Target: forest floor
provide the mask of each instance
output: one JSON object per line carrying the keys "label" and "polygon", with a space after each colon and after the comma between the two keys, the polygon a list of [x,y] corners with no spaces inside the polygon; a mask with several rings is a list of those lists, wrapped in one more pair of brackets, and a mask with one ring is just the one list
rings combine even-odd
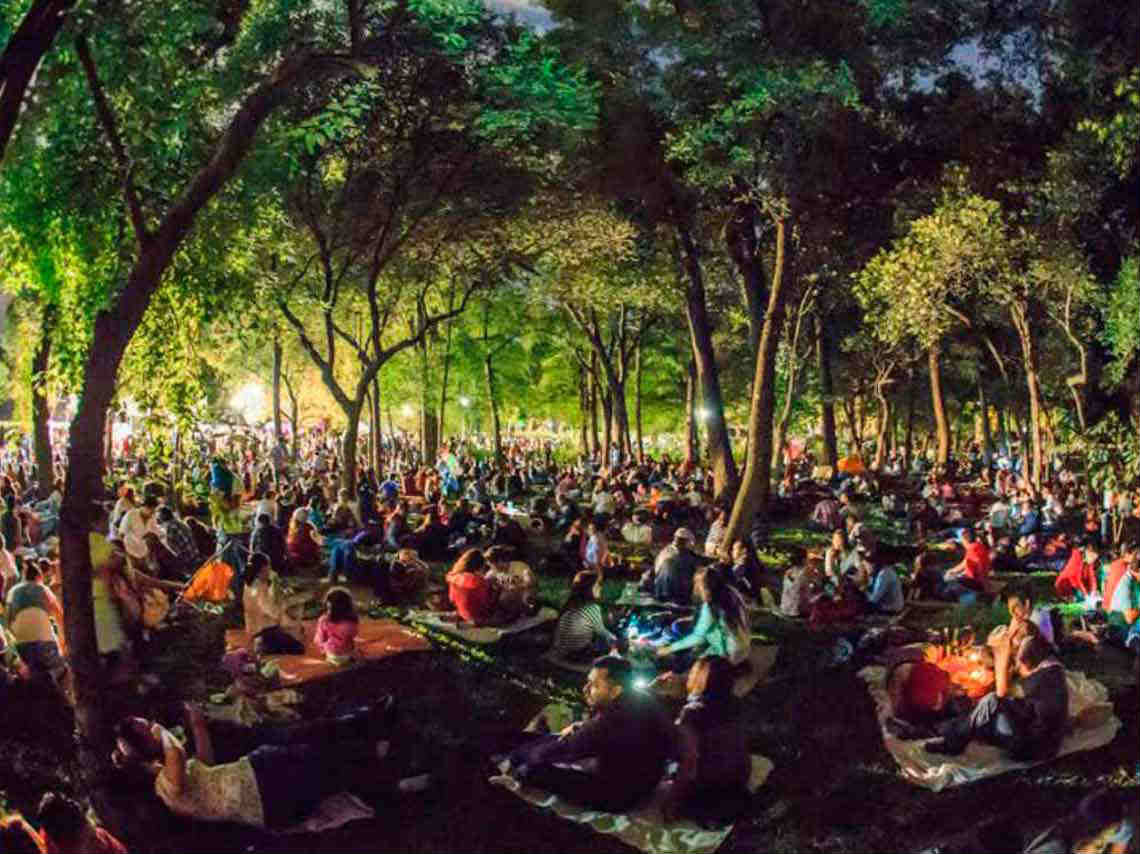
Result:
{"label": "forest floor", "polygon": [[[918,852],[939,844],[944,851],[1019,851],[1024,842],[1073,809],[1084,795],[1103,786],[1140,788],[1140,705],[1135,658],[1115,649],[1066,651],[1065,664],[1105,683],[1124,727],[1105,748],[1064,757],[1031,769],[936,793],[905,783],[882,741],[871,699],[852,666],[832,668],[823,663],[842,629],[812,632],[803,622],[764,616],[753,627],[782,646],[774,671],[746,698],[748,738],[753,751],[772,759],[775,769],[720,850],[724,852]],[[603,852],[630,850],[620,842],[537,809],[489,782],[488,746],[521,727],[549,702],[579,693],[582,677],[553,668],[538,659],[550,640],[541,630],[507,638],[494,647],[473,647],[455,639],[432,636],[432,651],[394,656],[304,687],[303,710],[311,716],[394,692],[402,713],[392,758],[406,768],[432,770],[436,783],[431,791],[383,805],[374,818],[319,835],[275,836],[228,825],[213,826],[171,819],[153,798],[139,798],[127,836],[132,851],[220,852],[224,851]],[[0,797],[12,808],[33,812],[39,794],[51,787],[73,792],[71,720],[52,696],[23,687],[1,698],[6,719],[0,734]],[[229,682],[213,664],[221,658],[225,628],[238,624],[235,608],[220,617],[190,614],[156,637],[147,653],[148,669],[161,677],[161,684],[143,699],[128,692],[109,698],[115,712],[145,714],[173,726],[181,723],[181,703],[188,699],[204,702]],[[772,565],[787,563],[820,537],[797,528],[776,529],[761,559]],[[940,614],[920,614],[907,622],[917,628],[1001,619],[1001,606]],[[541,596],[556,605],[563,598],[569,579],[543,577]],[[607,582],[606,600],[616,599],[621,583]]]}

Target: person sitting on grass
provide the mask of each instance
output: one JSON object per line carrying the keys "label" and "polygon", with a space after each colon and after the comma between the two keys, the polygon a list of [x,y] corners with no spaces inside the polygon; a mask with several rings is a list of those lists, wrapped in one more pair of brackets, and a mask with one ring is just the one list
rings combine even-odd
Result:
{"label": "person sitting on grass", "polygon": [[[669,759],[680,757],[681,743],[676,728],[655,696],[635,688],[633,673],[629,660],[610,655],[594,660],[583,691],[590,717],[555,734],[536,736],[507,756],[510,774],[526,785],[554,794],[582,807],[614,813],[624,813],[650,797],[664,776]],[[594,771],[565,767],[582,760],[594,760]]]}
{"label": "person sitting on grass", "polygon": [[346,665],[353,660],[355,651],[355,640],[359,627],[359,620],[351,594],[343,588],[334,588],[327,593],[324,600],[324,610],[317,623],[314,642],[329,663],[338,666]]}
{"label": "person sitting on grass", "polygon": [[400,780],[384,761],[390,747],[389,709],[383,704],[338,718],[320,719],[278,728],[263,728],[255,731],[261,744],[246,754],[215,764],[214,744],[202,717],[190,720],[197,756],[189,759],[184,745],[162,725],[143,718],[126,718],[117,725],[113,763],[121,770],[140,773],[153,782],[154,792],[172,813],[190,819],[213,822],[231,822],[261,829],[282,830],[303,821],[325,798],[347,790],[370,796],[390,792],[422,791],[430,781],[424,776]]}
{"label": "person sitting on grass", "polygon": [[1088,538],[1071,552],[1068,560],[1054,582],[1055,593],[1062,599],[1085,601],[1101,593],[1100,576],[1100,547],[1094,538]]}
{"label": "person sitting on grass", "polygon": [[912,740],[935,737],[935,726],[953,716],[955,705],[952,701],[958,696],[947,672],[932,662],[925,660],[923,644],[911,644],[888,651],[885,683],[891,713],[885,724],[887,731],[897,738]]}
{"label": "person sitting on grass", "polygon": [[[694,581],[694,595],[701,604],[694,628],[688,635],[672,643],[657,648],[658,657],[665,658],[699,648],[703,652],[725,658],[736,667],[747,661],[751,646],[751,633],[745,602],[739,593],[728,581],[723,571],[716,567],[707,567],[696,574]],[[672,662],[674,671],[687,670],[696,654],[690,653]]]}
{"label": "person sitting on grass", "polygon": [[639,509],[634,512],[631,520],[622,525],[621,530],[622,539],[627,543],[636,544],[648,544],[652,541],[653,529],[649,522],[649,516],[645,511]]}
{"label": "person sitting on grass", "polygon": [[273,522],[273,518],[268,513],[261,513],[256,517],[255,526],[250,538],[250,551],[262,553],[268,557],[271,567],[278,572],[285,571],[287,563],[286,559],[287,551],[286,539],[280,528]]}
{"label": "person sitting on grass", "polygon": [[941,571],[934,567],[922,567],[915,575],[916,589],[931,598],[953,601],[970,601],[985,590],[992,566],[989,549],[976,535],[970,527],[961,531],[961,540],[965,548],[963,560],[949,569]]}
{"label": "person sitting on grass", "polygon": [[62,687],[67,670],[59,637],[63,624],[63,611],[54,594],[42,581],[42,573],[38,561],[26,560],[24,564],[21,582],[15,585],[7,592],[5,620],[7,627],[13,638],[20,658],[32,674],[46,676]]}
{"label": "person sitting on grass", "polygon": [[687,700],[676,721],[681,744],[680,753],[682,759],[676,777],[671,783],[665,809],[667,816],[681,816],[694,819],[703,824],[732,822],[741,815],[751,797],[748,787],[751,771],[750,753],[743,723],[743,705],[732,692],[737,670],[728,659],[718,655],[704,655],[694,662],[687,676]]}
{"label": "person sitting on grass", "polygon": [[105,829],[94,824],[80,805],[72,799],[60,793],[48,791],[40,801],[37,812],[42,831],[45,854],[126,854],[127,850],[123,844]]}
{"label": "person sitting on grass", "polygon": [[485,577],[488,564],[481,549],[473,548],[466,551],[460,556],[446,577],[449,588],[449,598],[460,618],[475,625],[487,625],[493,618],[497,607],[500,589],[492,580]]}
{"label": "person sitting on grass", "polygon": [[346,489],[340,489],[338,495],[338,501],[333,507],[327,525],[328,531],[342,533],[351,532],[361,527],[356,506],[352,500],[350,492]]}
{"label": "person sitting on grass", "polygon": [[534,598],[537,592],[537,579],[530,567],[524,562],[511,560],[512,550],[507,546],[496,545],[490,547],[485,553],[485,558],[490,567],[485,577],[487,581],[499,588],[500,592],[497,604],[495,617],[497,622],[510,623],[527,613],[532,613],[538,609]]}
{"label": "person sitting on grass", "polygon": [[[953,719],[941,728],[944,737],[925,743],[927,752],[954,756],[962,753],[973,739],[999,746],[1015,760],[1033,760],[1046,759],[1056,754],[1067,726],[1069,699],[1065,668],[1052,654],[1052,648],[1041,636],[1026,637],[1017,649],[1013,649],[1007,632],[994,641],[995,690],[982,698],[971,713]],[[1011,696],[1011,683],[1008,664],[1012,657],[1015,661],[1023,696],[1018,699]]]}
{"label": "person sitting on grass", "polygon": [[294,571],[318,567],[322,559],[321,549],[324,543],[324,539],[310,520],[306,507],[298,507],[293,513],[287,538],[287,553],[290,565]]}
{"label": "person sitting on grass", "polygon": [[647,578],[643,580],[643,586],[647,586],[658,601],[686,605],[690,604],[693,587],[693,581],[698,565],[698,559],[693,550],[695,543],[694,535],[686,528],[679,528],[675,533],[671,544],[667,546],[658,554],[652,571],[646,573]]}
{"label": "person sitting on grass", "polygon": [[1110,566],[1105,586],[1105,610],[1108,614],[1109,626],[1109,636],[1126,648],[1140,654],[1140,546],[1133,544],[1122,556]]}
{"label": "person sitting on grass", "polygon": [[589,521],[582,545],[582,552],[581,557],[583,568],[592,571],[602,574],[608,565],[610,556],[608,543],[605,533],[605,523],[602,517],[596,516]]}
{"label": "person sitting on grass", "polygon": [[553,657],[569,660],[580,659],[591,655],[595,656],[613,648],[618,642],[617,636],[606,627],[599,600],[602,588],[602,579],[596,572],[582,571],[574,576],[568,596],[561,612],[555,629],[552,650]]}
{"label": "person sitting on grass", "polygon": [[432,505],[427,508],[421,525],[413,532],[404,538],[403,546],[415,549],[420,556],[429,561],[434,560],[443,560],[447,557],[449,543],[448,530],[441,520],[438,506]]}
{"label": "person sitting on grass", "polygon": [[861,573],[862,586],[866,589],[865,604],[870,614],[897,615],[903,610],[905,603],[901,582],[895,568],[888,564],[879,564],[870,569],[870,573]]}
{"label": "person sitting on grass", "polygon": [[254,552],[247,563],[242,597],[245,627],[255,654],[287,654],[298,655],[304,652],[304,630],[300,620],[289,614],[290,607],[301,603],[306,597],[302,594],[292,600],[286,597],[281,587],[280,579],[272,570],[268,556],[260,552]]}

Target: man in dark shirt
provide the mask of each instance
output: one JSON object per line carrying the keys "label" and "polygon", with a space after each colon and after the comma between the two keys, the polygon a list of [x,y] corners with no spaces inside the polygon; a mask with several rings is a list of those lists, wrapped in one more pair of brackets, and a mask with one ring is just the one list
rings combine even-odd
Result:
{"label": "man in dark shirt", "polygon": [[695,540],[693,535],[687,528],[679,528],[674,535],[673,542],[660,553],[655,563],[653,585],[653,595],[659,601],[685,605],[690,605],[693,587],[693,581],[699,562],[693,548]]}
{"label": "man in dark shirt", "polygon": [[[527,785],[555,794],[584,807],[610,812],[624,812],[650,796],[664,776],[668,759],[679,756],[681,748],[678,734],[668,715],[652,695],[635,691],[632,686],[632,670],[628,661],[616,656],[607,656],[594,661],[584,689],[585,700],[592,713],[587,720],[571,725],[556,736],[541,737],[510,754],[511,773]],[[596,771],[586,771],[562,766],[588,759],[596,761]]]}
{"label": "man in dark shirt", "polygon": [[1016,760],[1045,759],[1055,754],[1062,740],[1068,717],[1068,690],[1064,666],[1053,656],[1049,643],[1040,635],[1031,635],[1022,641],[1017,652],[1017,670],[1021,680],[1023,698],[1009,697],[1008,666],[1009,642],[995,644],[995,691],[982,698],[971,714],[951,720],[943,730],[944,738],[926,743],[926,751],[954,756],[962,752],[971,740],[977,739],[1000,747]]}
{"label": "man in dark shirt", "polygon": [[250,539],[250,553],[260,552],[269,557],[272,569],[277,572],[283,572],[286,566],[286,546],[285,537],[280,529],[273,523],[268,513],[261,513],[255,520],[256,525]]}

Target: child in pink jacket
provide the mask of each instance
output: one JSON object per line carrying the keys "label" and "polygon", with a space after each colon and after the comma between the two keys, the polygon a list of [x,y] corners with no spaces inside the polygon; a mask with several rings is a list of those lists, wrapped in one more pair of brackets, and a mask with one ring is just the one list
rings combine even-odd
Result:
{"label": "child in pink jacket", "polygon": [[327,661],[338,666],[349,663],[353,657],[359,620],[350,593],[342,588],[334,588],[325,596],[325,611],[318,620],[315,638],[315,644],[325,655]]}

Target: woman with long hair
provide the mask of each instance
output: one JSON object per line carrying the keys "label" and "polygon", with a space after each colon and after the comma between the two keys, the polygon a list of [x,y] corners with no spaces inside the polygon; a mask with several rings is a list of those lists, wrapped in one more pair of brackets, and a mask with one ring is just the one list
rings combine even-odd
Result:
{"label": "woman with long hair", "polygon": [[321,561],[321,547],[324,541],[310,520],[307,507],[298,507],[293,513],[287,538],[287,552],[290,564],[294,570],[318,566]]}
{"label": "woman with long hair", "polygon": [[701,604],[696,623],[690,634],[673,643],[657,648],[658,657],[666,657],[701,647],[707,654],[723,656],[736,666],[748,658],[751,644],[750,627],[745,603],[739,592],[731,585],[722,570],[714,566],[698,572],[694,580],[694,595]]}

